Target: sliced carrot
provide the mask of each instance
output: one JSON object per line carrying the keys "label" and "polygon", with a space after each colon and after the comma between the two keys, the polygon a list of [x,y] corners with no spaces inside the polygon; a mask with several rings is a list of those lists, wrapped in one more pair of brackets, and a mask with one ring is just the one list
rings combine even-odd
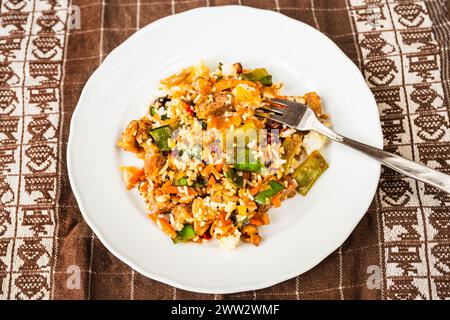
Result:
{"label": "sliced carrot", "polygon": [[244,201],[245,205],[246,205],[248,210],[255,209],[257,208],[257,206],[255,202],[250,200],[246,200],[248,201]]}
{"label": "sliced carrot", "polygon": [[197,192],[193,189],[189,187],[187,187],[189,197],[190,196],[198,195],[197,194]]}
{"label": "sliced carrot", "polygon": [[146,180],[144,183],[142,183],[141,187],[140,185],[139,191],[144,192],[144,193],[148,191],[149,184]]}
{"label": "sliced carrot", "polygon": [[163,188],[165,189],[161,190],[165,193],[174,194],[178,194],[180,193],[178,187],[170,185]]}
{"label": "sliced carrot", "polygon": [[[168,185],[167,183],[161,187],[161,191],[164,193],[173,194],[183,194],[183,191],[180,192],[179,188],[183,188],[184,189],[185,187],[177,187],[172,185]],[[191,195],[196,195],[197,193],[195,190],[190,187],[187,187],[188,195],[193,196]]]}
{"label": "sliced carrot", "polygon": [[272,202],[273,206],[277,208],[281,206],[281,201],[279,195],[275,195],[272,199]]}
{"label": "sliced carrot", "polygon": [[207,95],[212,89],[211,83],[207,80],[203,78],[199,78],[196,82],[196,85],[200,91],[202,95]]}
{"label": "sliced carrot", "polygon": [[171,182],[169,181],[168,181],[162,185],[160,189],[164,194],[165,187],[166,188],[170,186],[171,186]]}
{"label": "sliced carrot", "polygon": [[188,195],[193,196],[197,195],[197,191],[196,191],[193,189],[189,187],[188,188]]}
{"label": "sliced carrot", "polygon": [[132,189],[137,183],[145,178],[145,173],[144,169],[140,169],[135,173],[134,174],[130,179],[128,184],[127,187],[128,190]]}
{"label": "sliced carrot", "polygon": [[223,168],[224,164],[223,163],[221,164],[217,164],[215,165],[215,169],[217,172],[221,172]]}
{"label": "sliced carrot", "polygon": [[220,214],[219,212],[219,220],[221,224],[220,225],[222,226],[226,224],[225,219],[225,215],[222,211]]}
{"label": "sliced carrot", "polygon": [[262,213],[262,220],[264,225],[268,225],[269,223],[269,218],[267,213]]}
{"label": "sliced carrot", "polygon": [[258,185],[254,187],[249,190],[250,194],[253,196],[255,196],[259,191],[261,186],[259,185]]}
{"label": "sliced carrot", "polygon": [[219,215],[219,227],[222,227],[223,230],[223,227],[228,225],[232,225],[233,223],[229,218],[230,214],[226,214],[223,212],[222,211]]}
{"label": "sliced carrot", "polygon": [[201,172],[201,173],[203,176],[207,176],[210,175],[211,172],[214,166],[215,165],[210,164],[206,166]]}
{"label": "sliced carrot", "polygon": [[166,219],[162,218],[157,218],[157,224],[160,229],[165,233],[171,237],[172,239],[176,237],[177,235],[175,230],[173,227]]}
{"label": "sliced carrot", "polygon": [[209,117],[208,123],[208,127],[217,128],[218,122],[218,121],[216,117],[211,117],[210,119]]}
{"label": "sliced carrot", "polygon": [[211,175],[208,181],[208,186],[213,186],[216,182],[216,181],[213,175]]}

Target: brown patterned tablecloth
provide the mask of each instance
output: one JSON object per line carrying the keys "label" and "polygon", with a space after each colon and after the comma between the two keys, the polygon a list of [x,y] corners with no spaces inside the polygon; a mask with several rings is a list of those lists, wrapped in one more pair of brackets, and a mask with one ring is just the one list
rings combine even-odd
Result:
{"label": "brown patterned tablecloth", "polygon": [[369,210],[347,241],[314,269],[296,278],[263,290],[227,295],[206,295],[183,291],[144,277],[130,269],[106,250],[83,220],[69,184],[66,165],[66,149],[71,116],[85,82],[107,54],[138,29],[162,17],[197,7],[236,4],[251,6],[277,11],[311,25],[327,35],[359,66],[378,103],[386,149],[450,174],[450,38],[449,3],[444,0],[105,0],[2,0],[0,4],[0,299],[353,299],[450,299],[450,195],[383,168],[377,193]]}

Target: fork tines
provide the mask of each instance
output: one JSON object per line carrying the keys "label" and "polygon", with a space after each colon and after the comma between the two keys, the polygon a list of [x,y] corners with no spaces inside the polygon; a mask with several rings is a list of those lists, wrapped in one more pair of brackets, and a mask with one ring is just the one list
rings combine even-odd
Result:
{"label": "fork tines", "polygon": [[296,127],[307,111],[308,109],[305,105],[292,101],[281,99],[267,99],[263,105],[259,108],[255,110],[255,115],[279,122],[287,126],[292,127]]}
{"label": "fork tines", "polygon": [[282,104],[272,101],[272,99],[267,99],[269,100],[265,100],[265,103],[255,110],[255,115],[279,122],[282,122],[283,117],[282,117],[287,106],[283,104]]}

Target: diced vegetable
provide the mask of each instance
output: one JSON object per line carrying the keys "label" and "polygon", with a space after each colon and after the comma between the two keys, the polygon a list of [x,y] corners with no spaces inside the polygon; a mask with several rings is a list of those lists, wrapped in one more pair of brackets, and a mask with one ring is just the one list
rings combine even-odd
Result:
{"label": "diced vegetable", "polygon": [[158,227],[165,233],[171,237],[172,239],[176,238],[177,235],[174,228],[173,227],[166,219],[162,218],[156,218],[156,222]]}
{"label": "diced vegetable", "polygon": [[201,94],[205,96],[209,94],[210,93],[212,88],[212,84],[210,81],[210,80],[200,77],[195,82],[194,86]]}
{"label": "diced vegetable", "polygon": [[321,101],[319,95],[315,92],[308,92],[310,93],[306,93],[303,97],[305,99],[306,105],[312,109],[317,116],[321,116],[322,114],[321,105]]}
{"label": "diced vegetable", "polygon": [[175,244],[181,242],[186,242],[192,239],[196,236],[196,233],[192,225],[188,224],[185,224],[182,230],[176,232],[176,236],[173,240],[173,241]]}
{"label": "diced vegetable", "polygon": [[167,125],[163,126],[150,130],[150,134],[154,140],[155,143],[160,150],[161,151],[170,151],[171,149],[168,145],[168,139],[171,138],[172,134],[172,129]]}
{"label": "diced vegetable", "polygon": [[259,192],[254,198],[255,202],[261,205],[269,204],[272,201],[273,197],[281,191],[285,189],[284,185],[274,180],[270,180],[269,183],[270,188],[264,190]]}
{"label": "diced vegetable", "polygon": [[272,86],[272,76],[270,75],[265,77],[264,77],[260,80],[263,85],[268,87]]}
{"label": "diced vegetable", "polygon": [[239,85],[240,84],[245,84],[254,87],[256,87],[256,84],[254,82],[246,80],[228,79],[224,80],[221,80],[215,83],[214,87],[218,93],[219,92],[229,89],[231,89]]}
{"label": "diced vegetable", "polygon": [[259,172],[261,171],[262,165],[259,161],[255,163],[247,163],[249,162],[241,163],[236,163],[235,166],[236,170],[240,171]]}
{"label": "diced vegetable", "polygon": [[[249,223],[256,226],[268,225],[269,224],[269,220],[268,215],[267,213],[255,213],[251,219],[250,217]],[[275,199],[277,196],[274,197],[274,198]]]}
{"label": "diced vegetable", "polygon": [[244,216],[246,214],[247,210],[247,206],[243,205],[238,205],[237,208],[238,215]]}
{"label": "diced vegetable", "polygon": [[208,186],[212,186],[216,184],[216,179],[215,181],[214,175],[211,175],[209,179],[208,180],[207,186],[208,184]]}
{"label": "diced vegetable", "polygon": [[228,168],[228,170],[224,172],[225,177],[229,179],[233,184],[240,188],[244,187],[243,186],[243,177],[239,175],[236,169],[232,168]]}
{"label": "diced vegetable", "polygon": [[259,173],[262,168],[263,168],[263,164],[258,160],[257,162],[252,162],[246,161],[242,163],[236,163],[235,165],[235,169],[239,171],[245,171]]}
{"label": "diced vegetable", "polygon": [[[154,116],[157,114],[157,108],[153,107],[151,107],[150,109],[150,113],[153,117]],[[167,120],[170,118],[166,115],[163,115],[159,117],[161,118],[159,119],[163,120]]]}
{"label": "diced vegetable", "polygon": [[273,206],[276,208],[280,207],[281,205],[281,200],[279,196],[280,195],[277,195],[273,197],[272,202]]}
{"label": "diced vegetable", "polygon": [[175,186],[188,186],[188,179],[186,177],[182,177],[182,178],[175,180],[173,184]]}
{"label": "diced vegetable", "polygon": [[302,135],[297,133],[290,136],[288,137],[283,141],[282,146],[284,150],[283,159],[287,160],[284,167],[285,169],[284,175],[288,175],[291,168],[292,162],[296,155],[300,153],[301,149]]}
{"label": "diced vegetable", "polygon": [[144,169],[139,169],[133,166],[122,166],[120,168],[124,180],[127,184],[127,189],[129,190],[133,188],[138,182],[144,179],[145,179],[145,173]]}
{"label": "diced vegetable", "polygon": [[[157,98],[152,106],[150,106],[150,112],[151,116],[154,116],[158,114],[158,109],[161,107],[165,109],[166,109],[166,103],[170,101],[171,99],[167,96],[163,96]],[[166,115],[161,115],[160,118],[162,120],[166,120],[170,118]]]}
{"label": "diced vegetable", "polygon": [[166,182],[163,186],[162,185],[160,190],[164,193],[171,194],[183,194],[183,188],[187,188],[187,193],[189,196],[193,196],[197,195],[197,193],[193,188],[189,187],[185,187],[181,188],[176,186],[170,184],[170,182]]}
{"label": "diced vegetable", "polygon": [[201,187],[199,188],[206,186],[207,184],[207,182],[205,178],[201,176],[198,176],[197,180],[193,182],[192,186],[195,187]]}
{"label": "diced vegetable", "polygon": [[256,186],[251,188],[249,191],[252,196],[255,196],[259,191],[261,186],[259,185]]}
{"label": "diced vegetable", "polygon": [[243,73],[241,74],[241,78],[247,80],[254,82],[260,82],[265,86],[272,86],[272,77],[267,71],[265,68],[256,68],[249,72]]}
{"label": "diced vegetable", "polygon": [[238,86],[234,89],[233,93],[234,92],[235,103],[248,103],[257,105],[261,103],[261,98],[259,95],[258,90],[251,89],[247,86]]}
{"label": "diced vegetable", "polygon": [[[237,153],[236,151],[237,157],[235,167],[235,169],[239,171],[260,172],[260,171],[263,166],[263,165],[259,159],[257,161],[252,155],[252,158],[248,148],[244,148],[246,149],[237,149]],[[244,158],[244,162],[240,162],[238,161],[243,158]]]}
{"label": "diced vegetable", "polygon": [[247,242],[249,242],[257,246],[258,246],[261,240],[261,235],[260,237],[258,231],[257,227],[251,224],[249,224],[244,227],[241,230],[242,239]]}
{"label": "diced vegetable", "polygon": [[171,99],[168,95],[164,95],[166,96],[158,97],[156,100],[156,102],[160,104],[162,106],[166,106],[164,105],[168,102],[172,100]]}
{"label": "diced vegetable", "polygon": [[[200,221],[196,220],[193,225],[194,225],[194,230],[197,236],[201,237],[202,236],[208,231],[211,225],[211,223],[201,223],[204,221]],[[204,238],[203,236],[202,238]],[[209,232],[208,233],[209,235]]]}
{"label": "diced vegetable", "polygon": [[[244,217],[244,219],[240,218],[237,217],[242,216],[240,217],[244,216],[239,213],[239,212],[237,213],[233,213],[230,217],[230,218],[235,226],[236,226],[240,229],[244,227],[249,224],[249,220],[248,217]],[[239,205],[238,208],[239,210]]]}
{"label": "diced vegetable", "polygon": [[206,130],[207,128],[207,122],[201,119],[199,121],[202,127],[202,130]]}
{"label": "diced vegetable", "polygon": [[319,151],[315,150],[310,154],[307,158],[293,173],[293,177],[296,181],[298,185],[298,190],[302,195],[306,195],[316,181],[328,167],[328,164]]}
{"label": "diced vegetable", "polygon": [[248,225],[249,224],[249,220],[247,216],[242,222],[238,222],[237,225],[238,228],[242,228]]}
{"label": "diced vegetable", "polygon": [[185,103],[185,111],[191,116],[195,115],[194,114],[194,111],[192,106],[189,104]]}
{"label": "diced vegetable", "polygon": [[220,116],[222,117],[218,117],[215,119],[213,127],[214,127],[220,130],[224,130],[229,129],[232,125],[236,127],[240,125],[241,121],[241,117],[239,116],[234,116],[226,117]]}
{"label": "diced vegetable", "polygon": [[127,187],[128,190],[132,189],[138,182],[145,179],[145,173],[144,169],[140,169],[142,170],[137,171],[130,179],[128,184]]}

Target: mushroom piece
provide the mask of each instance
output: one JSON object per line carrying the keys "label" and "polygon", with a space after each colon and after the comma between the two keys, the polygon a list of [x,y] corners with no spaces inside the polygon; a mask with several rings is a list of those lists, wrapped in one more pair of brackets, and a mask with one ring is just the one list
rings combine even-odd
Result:
{"label": "mushroom piece", "polygon": [[200,104],[197,108],[196,113],[199,119],[205,119],[211,116],[219,116],[223,115],[226,111],[230,111],[233,107],[232,105],[232,101],[230,101],[230,97],[226,94],[217,94],[212,97],[212,102],[207,101]]}
{"label": "mushroom piece", "polygon": [[251,243],[256,246],[258,246],[261,240],[261,236],[259,236],[258,230],[256,226],[254,225],[249,224],[241,229],[241,237],[242,237],[244,241]]}
{"label": "mushroom piece", "polygon": [[239,75],[243,72],[243,68],[241,64],[242,63],[234,63],[233,66],[233,68],[237,75]]}

